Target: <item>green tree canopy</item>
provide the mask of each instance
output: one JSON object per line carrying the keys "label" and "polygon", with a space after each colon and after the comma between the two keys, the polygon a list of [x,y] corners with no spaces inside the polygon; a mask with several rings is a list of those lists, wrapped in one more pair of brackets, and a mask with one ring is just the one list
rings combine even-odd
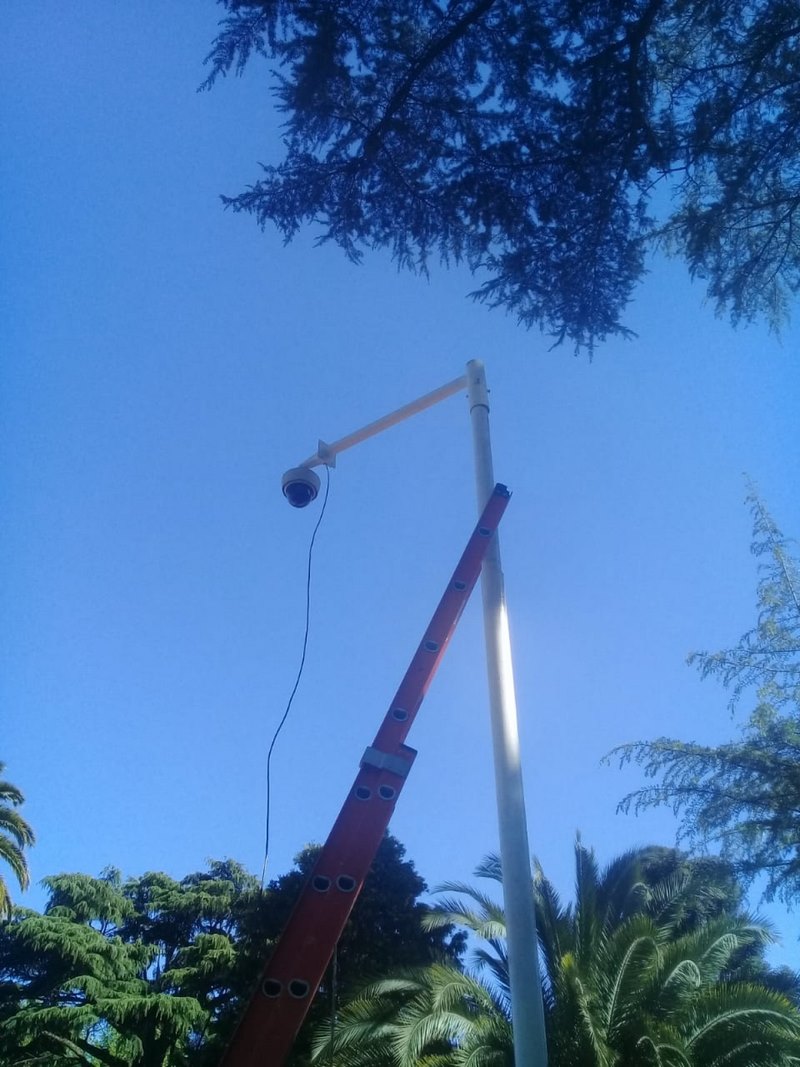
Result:
{"label": "green tree canopy", "polygon": [[[770,974],[763,961],[764,947],[772,938],[767,926],[738,909],[739,891],[723,863],[702,870],[672,850],[650,849],[628,852],[600,871],[593,853],[577,842],[575,902],[565,905],[540,869],[535,880],[549,1058],[552,1067],[645,1067],[649,1065],[772,1067],[794,1064],[800,1052],[800,1013],[780,987],[797,994],[797,976]],[[336,1064],[348,1067],[513,1067],[504,912],[488,892],[458,883],[442,887],[449,895],[427,922],[460,923],[478,939],[472,973],[445,965],[405,971],[370,984],[343,1010],[333,1042]],[[492,856],[475,872],[480,876],[500,881],[500,862]],[[316,1062],[327,1063],[331,1048],[328,1033],[319,1034]]]}
{"label": "green tree canopy", "polygon": [[210,1015],[195,995],[176,995],[163,971],[164,954],[157,945],[128,935],[125,927],[137,917],[130,886],[123,886],[118,872],[110,869],[100,879],[81,874],[63,874],[45,880],[51,896],[44,915],[18,908],[3,930],[0,946],[0,1059],[7,1064],[103,1064],[109,1067],[155,1067],[184,1062],[188,1050],[207,1024]]}
{"label": "green tree canopy", "polygon": [[[43,914],[17,908],[0,936],[0,1062],[9,1065],[103,1064],[107,1067],[169,1067],[216,1064],[245,1002],[310,870],[317,850],[309,847],[298,858],[296,869],[272,882],[262,894],[256,879],[232,860],[214,862],[205,870],[178,881],[159,871],[126,880],[112,867],[98,879],[82,874],[62,874],[45,880],[50,899]],[[456,959],[464,939],[446,927],[427,932],[421,923],[428,910],[417,899],[426,887],[398,841],[386,836],[339,947],[337,995],[344,996],[367,974],[379,974],[393,955],[401,964],[420,965],[439,957]],[[312,1011],[312,1024],[330,1015],[329,982]],[[302,1031],[293,1063],[305,1064],[309,1030]]]}
{"label": "green tree canopy", "polygon": [[[10,868],[22,889],[28,888],[29,882],[29,872],[26,858],[23,850],[34,844],[34,834],[32,828],[16,809],[24,802],[24,796],[14,784],[5,780],[0,780],[0,857]],[[11,900],[5,879],[0,875],[0,921],[9,914],[11,907]],[[0,776],[5,771],[5,764],[0,761]]]}
{"label": "green tree canopy", "polygon": [[797,63],[800,22],[795,5],[782,0],[694,3],[689,0],[607,0],[603,3],[509,0],[304,0],[219,0],[229,10],[210,54],[209,87],[220,74],[241,73],[254,54],[271,61],[276,105],[285,114],[282,161],[264,167],[260,179],[225,204],[275,226],[289,239],[310,221],[356,261],[364,248],[387,247],[402,266],[424,271],[432,257],[464,262],[484,280],[474,296],[580,346],[625,330],[621,314],[644,270],[645,250],[659,240],[686,259],[693,274],[706,280],[711,298],[736,321],[763,313],[776,324],[800,285],[800,154],[800,70]]}
{"label": "green tree canopy", "polygon": [[620,746],[614,753],[623,763],[636,761],[655,782],[624,797],[619,808],[636,812],[659,805],[669,805],[680,818],[679,837],[693,847],[717,846],[746,880],[765,873],[767,896],[795,903],[800,897],[800,572],[793,542],[784,537],[754,490],[748,497],[754,521],[752,552],[760,560],[756,625],[733,646],[718,652],[698,652],[689,657],[704,677],[718,678],[731,692],[729,708],[734,712],[746,695],[754,697],[754,705],[737,740],[713,747],[664,737]]}

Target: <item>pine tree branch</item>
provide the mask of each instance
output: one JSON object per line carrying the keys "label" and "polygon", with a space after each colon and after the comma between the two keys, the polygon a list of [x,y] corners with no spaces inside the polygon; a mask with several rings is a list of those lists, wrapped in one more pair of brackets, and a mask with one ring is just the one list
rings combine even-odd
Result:
{"label": "pine tree branch", "polygon": [[51,1031],[45,1030],[42,1035],[58,1043],[81,1057],[81,1062],[92,1065],[94,1060],[98,1060],[110,1067],[127,1067],[125,1062],[105,1049],[91,1044],[79,1038],[70,1039],[57,1034]]}
{"label": "pine tree branch", "polygon": [[394,117],[406,102],[417,79],[431,64],[445,52],[494,5],[495,0],[480,0],[475,6],[457,21],[450,31],[431,43],[413,63],[405,77],[392,95],[381,119],[365,138],[363,148],[364,155],[371,158],[377,153],[382,139]]}

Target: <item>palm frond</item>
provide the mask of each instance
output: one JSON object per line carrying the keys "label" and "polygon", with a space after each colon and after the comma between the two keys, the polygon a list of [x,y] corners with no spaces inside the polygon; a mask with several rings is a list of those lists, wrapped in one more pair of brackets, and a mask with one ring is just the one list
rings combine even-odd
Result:
{"label": "palm frond", "polygon": [[477,892],[470,894],[472,898],[479,906],[479,910],[472,909],[456,898],[448,897],[433,906],[423,920],[423,928],[434,929],[455,923],[465,927],[478,936],[485,938],[504,938],[506,934],[506,923],[503,909],[486,896]]}
{"label": "palm frond", "polygon": [[9,839],[0,835],[0,858],[10,867],[22,889],[27,889],[29,885],[29,874],[27,861],[20,847]]}
{"label": "palm frond", "polygon": [[696,1063],[713,1064],[732,1061],[743,1056],[746,1061],[752,1059],[755,1045],[769,1051],[770,1059],[752,1060],[765,1063],[774,1062],[773,1053],[800,1059],[800,1014],[787,998],[763,987],[748,983],[713,985],[702,991],[694,1001],[691,1014],[686,1021],[685,1036],[687,1047]]}
{"label": "palm frond", "polygon": [[603,1008],[605,1025],[609,1040],[631,1022],[631,1017],[639,1012],[643,994],[659,963],[658,931],[646,916],[637,916],[623,924],[605,943],[597,965],[603,976],[602,984],[597,983],[605,992]]}
{"label": "palm frond", "polygon": [[489,879],[502,884],[502,870],[501,861],[499,855],[495,853],[488,853],[476,867],[474,873],[476,877]]}
{"label": "palm frond", "polygon": [[575,863],[576,873],[574,919],[575,938],[573,950],[579,960],[589,961],[594,953],[600,926],[598,919],[597,900],[600,875],[594,851],[583,846],[579,835],[575,843]]}
{"label": "palm frond", "polygon": [[540,953],[544,964],[546,979],[551,985],[555,980],[561,958],[567,950],[572,948],[572,928],[558,894],[551,882],[546,878],[540,866],[536,864],[534,882],[537,930]]}
{"label": "palm frond", "polygon": [[633,848],[623,853],[611,861],[603,870],[599,878],[596,893],[598,920],[602,930],[610,929],[631,915],[640,913],[645,907],[650,891],[641,874],[641,860],[647,849]]}

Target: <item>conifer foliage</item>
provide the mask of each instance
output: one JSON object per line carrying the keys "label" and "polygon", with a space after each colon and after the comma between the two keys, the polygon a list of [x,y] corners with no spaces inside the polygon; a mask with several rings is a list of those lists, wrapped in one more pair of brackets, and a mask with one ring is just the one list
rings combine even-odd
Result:
{"label": "conifer foliage", "polygon": [[778,324],[800,284],[800,66],[797,62],[800,25],[795,4],[779,0],[696,3],[685,0],[605,0],[599,3],[511,0],[219,0],[228,11],[208,58],[207,87],[227,72],[241,73],[256,56],[271,63],[276,104],[286,117],[283,147],[267,146],[269,164],[245,193],[223,199],[233,210],[251,212],[262,226],[273,223],[288,240],[306,223],[320,224],[322,241],[333,240],[354,260],[367,248],[388,248],[402,266],[424,271],[432,257],[465,262],[483,281],[475,296],[580,347],[626,330],[621,317],[643,269],[646,249],[658,241],[685,258],[693,274],[706,280],[712,300],[735,321],[763,314]]}
{"label": "conifer foliage", "polygon": [[[202,1067],[217,1063],[245,1002],[313,864],[316,850],[307,848],[298,858],[297,868],[271,883],[263,893],[256,880],[234,861],[212,862],[209,869],[178,881],[159,871],[126,880],[112,867],[96,878],[83,874],[63,874],[44,880],[50,896],[44,914],[18,908],[0,930],[0,1063],[7,1067],[101,1064],[110,1067]],[[365,974],[379,973],[392,953],[402,962],[419,965],[439,956],[456,959],[463,940],[448,928],[427,932],[421,925],[427,909],[416,900],[426,887],[394,837],[385,838],[340,946],[336,995],[343,998]],[[332,992],[328,981],[312,1009],[312,1024],[330,1016]],[[306,1064],[309,1029],[300,1034],[292,1064]]]}
{"label": "conifer foliage", "polygon": [[[104,1064],[108,1067],[155,1067],[183,1061],[172,1057],[179,1051],[186,1054],[210,1020],[213,976],[208,974],[211,949],[202,943],[210,921],[196,895],[164,876],[152,876],[124,885],[117,870],[108,870],[100,879],[81,874],[64,874],[45,880],[51,896],[44,915],[18,908],[4,930],[0,946],[0,1061],[7,1064]],[[171,966],[190,945],[185,943],[190,936],[204,959],[195,961],[194,978],[204,975],[203,995],[181,994],[174,988]],[[195,919],[182,929],[181,914],[165,917],[160,906],[177,893],[185,907],[195,906]],[[145,893],[149,897],[145,910],[137,911],[134,898],[141,904]]]}
{"label": "conifer foliage", "polygon": [[622,810],[638,811],[659,805],[669,805],[680,817],[681,837],[693,846],[717,845],[745,880],[766,873],[767,895],[790,903],[800,901],[800,573],[796,545],[783,535],[756,492],[751,489],[748,497],[754,524],[752,551],[759,561],[756,625],[733,646],[717,652],[697,652],[690,657],[703,678],[714,677],[730,690],[730,711],[736,711],[746,696],[754,700],[739,739],[716,747],[664,737],[620,746],[614,753],[623,762],[636,761],[656,783],[627,795],[620,804]]}

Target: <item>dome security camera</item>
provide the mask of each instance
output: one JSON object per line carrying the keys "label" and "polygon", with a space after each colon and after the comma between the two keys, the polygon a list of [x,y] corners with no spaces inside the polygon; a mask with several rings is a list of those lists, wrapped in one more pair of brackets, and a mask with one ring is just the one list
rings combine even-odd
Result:
{"label": "dome security camera", "polygon": [[304,508],[317,497],[320,487],[320,479],[312,469],[307,467],[298,467],[289,470],[282,476],[282,491],[289,503],[296,508]]}

